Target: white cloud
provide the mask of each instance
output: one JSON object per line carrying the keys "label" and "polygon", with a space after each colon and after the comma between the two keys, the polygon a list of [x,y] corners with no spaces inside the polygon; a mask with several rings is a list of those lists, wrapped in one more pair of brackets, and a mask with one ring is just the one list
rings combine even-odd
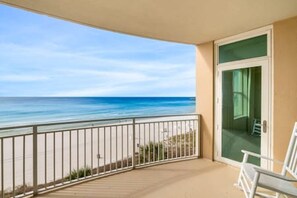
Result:
{"label": "white cloud", "polygon": [[65,70],[57,70],[60,72],[64,74],[65,75],[76,77],[96,78],[101,80],[102,81],[106,82],[107,81],[119,81],[123,83],[134,83],[138,82],[151,81],[156,79],[157,78],[144,73],[133,71],[132,72],[126,71],[119,71],[115,70],[111,71],[102,71],[91,69],[67,69]]}
{"label": "white cloud", "polygon": [[[171,47],[176,47],[173,45],[169,45],[156,50],[156,48],[144,49],[141,55],[137,54],[137,50],[141,50],[139,46],[135,44],[129,47],[129,51],[125,53],[125,49],[108,49],[104,50],[93,47],[88,48],[83,45],[82,48],[74,49],[68,46],[60,46],[54,43],[52,44],[47,41],[38,45],[31,45],[20,43],[16,44],[7,42],[0,43],[0,59],[5,61],[0,64],[0,82],[27,82],[26,87],[22,86],[19,90],[14,92],[20,95],[25,95],[24,91],[30,89],[34,95],[41,95],[42,89],[42,96],[185,96],[190,96],[195,94],[195,69],[193,56],[187,50],[183,53],[174,53]],[[34,84],[34,91],[28,82],[40,81],[42,83]],[[154,53],[161,53],[151,59],[149,56]],[[5,83],[0,83],[0,89],[6,88]],[[173,54],[165,54],[166,50]]]}
{"label": "white cloud", "polygon": [[122,93],[127,93],[127,91],[130,91],[134,89],[132,88],[127,86],[117,85],[109,85],[105,86],[99,85],[95,86],[93,85],[89,85],[91,86],[87,88],[70,90],[56,93],[50,96],[68,96],[72,97],[79,96],[118,96],[124,94]]}
{"label": "white cloud", "polygon": [[0,81],[5,82],[27,82],[42,81],[49,80],[49,78],[45,76],[26,75],[19,74],[21,75],[0,75]]}
{"label": "white cloud", "polygon": [[[175,69],[182,68],[188,68],[193,65],[192,60],[183,59],[183,61],[179,60],[186,54],[176,54],[168,59],[163,60],[162,58],[158,59],[143,60],[142,58],[132,57],[119,58],[115,56],[112,50],[108,50],[108,53],[113,57],[106,58],[99,55],[93,54],[93,52],[83,51],[74,51],[71,49],[59,49],[58,47],[50,48],[48,44],[36,46],[32,46],[17,44],[4,44],[0,44],[0,48],[1,56],[5,56],[9,58],[16,58],[21,61],[22,60],[31,60],[35,63],[42,62],[46,62],[47,60],[51,60],[51,63],[45,63],[50,64],[54,67],[57,65],[64,64],[63,67],[74,68],[72,67],[78,66],[82,67],[82,65],[93,67],[97,67],[97,68],[101,66],[105,68],[108,67],[116,69],[136,69],[140,71],[149,71],[153,69],[160,71],[171,71]],[[104,53],[106,51],[100,50]]]}

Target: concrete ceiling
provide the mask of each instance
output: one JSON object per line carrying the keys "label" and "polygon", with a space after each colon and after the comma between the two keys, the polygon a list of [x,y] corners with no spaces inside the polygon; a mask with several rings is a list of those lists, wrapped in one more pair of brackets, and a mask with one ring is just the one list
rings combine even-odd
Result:
{"label": "concrete ceiling", "polygon": [[197,44],[229,36],[271,24],[276,21],[295,16],[297,16],[297,0],[0,0],[2,3],[34,12],[44,14],[55,17],[98,28],[134,35],[162,40],[193,44]]}

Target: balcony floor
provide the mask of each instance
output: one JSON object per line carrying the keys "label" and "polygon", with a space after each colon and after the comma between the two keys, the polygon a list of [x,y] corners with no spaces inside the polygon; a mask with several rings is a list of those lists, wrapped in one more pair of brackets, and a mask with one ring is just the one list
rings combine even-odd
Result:
{"label": "balcony floor", "polygon": [[101,198],[128,197],[155,198],[159,197],[166,198],[172,198],[176,197],[181,198],[203,197],[214,198],[237,198],[244,197],[243,192],[233,187],[234,182],[236,182],[239,171],[238,169],[227,165],[203,159],[199,159],[154,166],[127,172],[99,179],[94,180],[69,187],[38,196],[39,197],[97,197]]}

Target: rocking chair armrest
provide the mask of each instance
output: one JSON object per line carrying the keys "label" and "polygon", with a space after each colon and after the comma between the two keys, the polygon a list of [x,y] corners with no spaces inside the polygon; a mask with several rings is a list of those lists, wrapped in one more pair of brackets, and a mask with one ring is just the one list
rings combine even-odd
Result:
{"label": "rocking chair armrest", "polygon": [[261,155],[256,153],[244,150],[241,150],[242,154],[243,152],[244,154],[250,156],[248,155],[252,156],[264,159],[275,162],[276,163],[283,165],[283,162],[278,160],[273,159],[266,156]]}
{"label": "rocking chair armrest", "polygon": [[263,168],[254,167],[254,170],[259,173],[262,174],[277,178],[283,180],[291,182],[297,182],[297,180],[292,178],[288,178],[287,176],[282,175],[269,171],[262,169]]}

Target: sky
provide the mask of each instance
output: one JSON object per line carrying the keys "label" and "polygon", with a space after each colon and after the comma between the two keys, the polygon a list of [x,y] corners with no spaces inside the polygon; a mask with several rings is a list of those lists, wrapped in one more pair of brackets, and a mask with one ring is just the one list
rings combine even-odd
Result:
{"label": "sky", "polygon": [[195,49],[194,45],[188,45],[143,38],[116,33],[89,27],[9,7],[0,4],[0,97],[21,96],[61,97],[66,96],[72,97],[83,96],[195,96]]}

